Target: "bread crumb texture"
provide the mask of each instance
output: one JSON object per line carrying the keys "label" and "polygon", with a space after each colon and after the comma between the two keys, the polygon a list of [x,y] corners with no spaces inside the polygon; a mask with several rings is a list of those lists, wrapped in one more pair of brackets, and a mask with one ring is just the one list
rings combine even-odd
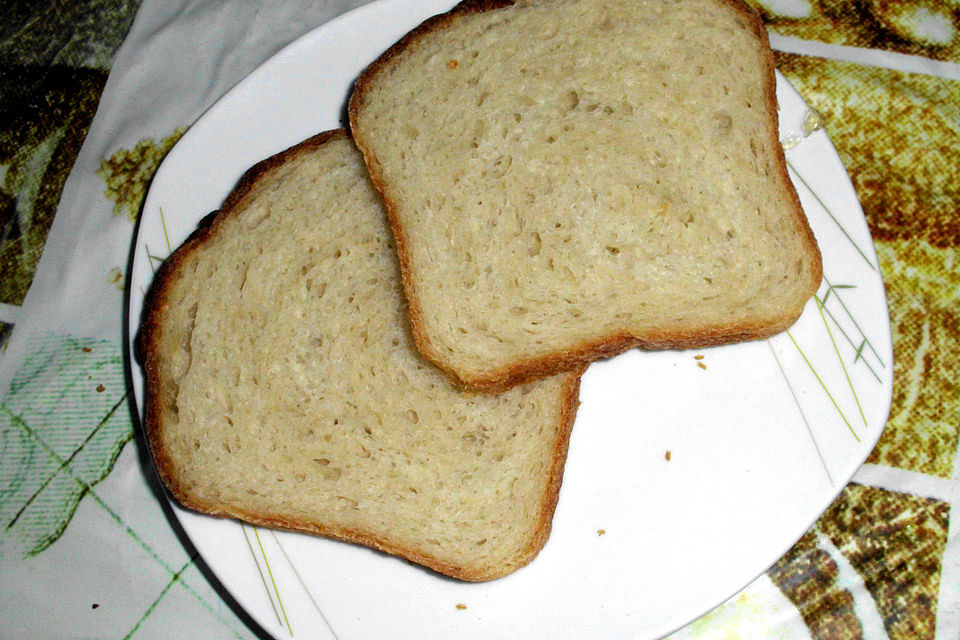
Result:
{"label": "bread crumb texture", "polygon": [[643,1],[550,0],[521,2],[499,10],[463,14],[420,34],[369,77],[351,122],[404,237],[409,260],[408,291],[419,303],[423,333],[433,355],[467,378],[613,335],[689,334],[738,325],[781,325],[794,319],[819,282],[819,256],[783,167],[776,129],[770,53],[742,6],[722,1]]}
{"label": "bread crumb texture", "polygon": [[574,377],[565,375],[522,386],[498,397],[461,391],[414,350],[403,305],[394,246],[384,213],[354,146],[340,135],[316,150],[296,153],[258,178],[236,208],[220,216],[205,243],[187,252],[167,285],[155,352],[159,353],[161,409],[154,435],[169,464],[164,475],[195,506],[213,512],[351,539],[406,556],[462,578],[481,579],[509,572],[536,555],[548,530],[565,454],[568,428],[563,414]]}

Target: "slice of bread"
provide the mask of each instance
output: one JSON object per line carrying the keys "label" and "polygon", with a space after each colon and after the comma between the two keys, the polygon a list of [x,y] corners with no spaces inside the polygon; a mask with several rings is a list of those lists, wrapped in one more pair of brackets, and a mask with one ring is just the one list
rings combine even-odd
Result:
{"label": "slice of bread", "polygon": [[386,206],[397,243],[413,333],[420,352],[467,387],[497,391],[636,346],[659,348],[707,346],[769,336],[791,326],[821,281],[821,256],[788,176],[778,134],[774,66],[765,31],[756,15],[738,0],[530,0],[517,3],[469,0],[419,26],[374,62],[358,79],[348,107],[352,132]]}
{"label": "slice of bread", "polygon": [[487,580],[506,574],[531,561],[546,541],[558,495],[572,423],[578,401],[579,372],[563,374],[494,396],[463,391],[417,353],[408,329],[395,251],[384,211],[346,131],[324,133],[253,167],[217,211],[161,266],[149,293],[137,348],[146,376],[145,426],[152,455],[163,482],[180,503],[195,510],[277,528],[298,530],[368,545],[464,580]]}

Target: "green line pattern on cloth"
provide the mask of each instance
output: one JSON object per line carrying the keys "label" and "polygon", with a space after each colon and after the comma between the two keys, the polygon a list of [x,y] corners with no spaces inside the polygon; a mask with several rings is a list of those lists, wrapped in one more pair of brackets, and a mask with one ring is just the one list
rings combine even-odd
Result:
{"label": "green line pattern on cloth", "polygon": [[34,337],[34,348],[12,381],[9,391],[0,404],[0,521],[0,555],[5,555],[13,545],[23,557],[38,554],[58,539],[68,524],[80,500],[90,487],[107,476],[124,445],[133,438],[133,428],[125,403],[126,398],[121,353],[115,345],[99,341],[48,334]]}
{"label": "green line pattern on cloth", "polygon": [[65,533],[84,496],[97,505],[169,576],[159,592],[125,637],[136,637],[160,602],[185,596],[222,625],[222,632],[233,638],[251,637],[236,618],[232,617],[212,591],[205,593],[206,580],[195,585],[184,580],[184,573],[195,566],[195,555],[185,561],[165,555],[146,542],[123,518],[100,497],[94,486],[108,476],[127,442],[133,439],[134,430],[128,411],[121,352],[117,344],[82,338],[46,334],[33,337],[32,349],[0,405],[0,559],[15,562],[38,558]]}

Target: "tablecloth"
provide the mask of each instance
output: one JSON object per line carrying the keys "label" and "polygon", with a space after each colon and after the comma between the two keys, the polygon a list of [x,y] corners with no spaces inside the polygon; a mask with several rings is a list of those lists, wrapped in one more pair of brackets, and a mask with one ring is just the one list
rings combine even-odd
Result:
{"label": "tablecloth", "polygon": [[[124,290],[136,220],[153,171],[181,134],[230,87],[285,45],[362,0],[287,1],[81,0],[74,2],[5,2],[0,20],[0,638],[256,638],[264,634],[221,587],[175,524],[143,446],[125,367]],[[960,638],[960,532],[951,511],[960,501],[957,440],[960,429],[960,216],[960,4],[927,0],[765,0],[752,2],[766,21],[780,69],[820,115],[847,168],[869,223],[885,280],[894,337],[895,375],[893,406],[884,434],[868,460],[821,518],[781,559],[737,596],[673,635],[677,638]]]}

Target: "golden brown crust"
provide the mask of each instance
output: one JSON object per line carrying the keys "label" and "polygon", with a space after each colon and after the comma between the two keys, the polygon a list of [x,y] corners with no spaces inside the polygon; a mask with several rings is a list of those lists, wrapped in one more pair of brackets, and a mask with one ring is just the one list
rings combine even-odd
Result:
{"label": "golden brown crust", "polygon": [[635,347],[652,350],[701,348],[759,339],[774,335],[790,327],[799,317],[801,310],[785,316],[780,322],[761,326],[747,323],[733,324],[708,331],[673,332],[649,333],[642,337],[625,332],[615,333],[543,356],[518,362],[494,371],[482,377],[465,377],[441,364],[435,363],[459,384],[473,390],[489,393],[499,393],[526,382],[539,379],[588,365],[592,361],[615,356]]}
{"label": "golden brown crust", "polygon": [[588,366],[582,364],[578,369],[574,370],[565,382],[561,407],[560,430],[549,474],[549,481],[540,512],[540,522],[536,532],[518,560],[517,568],[530,562],[544,546],[552,528],[553,515],[557,505],[569,447],[569,441],[579,402],[580,379]]}
{"label": "golden brown crust", "polygon": [[585,367],[572,372],[565,381],[562,398],[557,441],[549,473],[549,479],[539,512],[539,522],[528,543],[511,563],[496,567],[462,567],[420,552],[396,541],[365,531],[325,525],[318,523],[261,514],[240,509],[225,508],[197,499],[184,490],[179,483],[171,482],[161,473],[170,492],[184,507],[213,516],[235,518],[252,524],[322,536],[374,548],[385,553],[406,559],[451,577],[470,582],[489,581],[506,575],[530,563],[542,549],[549,537],[553,517],[558,501],[571,433],[579,401],[580,380]]}
{"label": "golden brown crust", "polygon": [[135,352],[145,374],[144,427],[149,448],[161,480],[175,500],[187,508],[213,516],[236,518],[252,524],[313,534],[367,546],[411,561],[452,577],[467,581],[483,581],[501,577],[531,562],[548,539],[553,515],[558,499],[569,439],[577,408],[581,371],[569,374],[564,384],[556,444],[548,482],[539,513],[539,523],[527,545],[509,565],[494,567],[464,567],[424,554],[397,541],[371,532],[244,510],[207,501],[191,493],[180,480],[175,463],[162,444],[162,400],[165,385],[159,343],[170,290],[179,277],[180,270],[187,258],[202,247],[221,227],[222,221],[243,205],[245,199],[264,176],[300,153],[310,151],[332,139],[350,136],[344,129],[321,133],[254,166],[243,175],[220,209],[206,216],[181,247],[168,257],[158,270],[145,300],[141,326],[135,341]]}
{"label": "golden brown crust", "polygon": [[795,215],[795,221],[808,247],[808,253],[815,262],[811,275],[807,299],[817,290],[822,278],[822,259],[817,242],[804,214],[799,197],[789,177],[784,150],[779,140],[779,123],[778,104],[776,94],[776,60],[769,43],[768,33],[758,12],[740,0],[723,0],[737,10],[744,12],[761,44],[761,50],[765,59],[765,88],[767,100],[767,108],[772,124],[768,130],[775,155],[776,170],[779,178],[783,183],[791,198]]}
{"label": "golden brown crust", "polygon": [[[385,184],[381,165],[375,154],[365,142],[358,126],[358,115],[367,100],[367,93],[378,74],[382,73],[393,60],[425,34],[446,27],[460,16],[512,6],[511,0],[465,0],[446,13],[432,17],[407,34],[364,70],[354,86],[348,109],[351,132],[368,168],[372,182],[383,200],[396,243],[412,332],[417,347],[421,354],[462,386],[476,391],[498,393],[522,383],[582,367],[594,360],[614,356],[636,347],[654,349],[707,347],[769,337],[790,327],[801,315],[803,307],[785,310],[784,314],[761,325],[753,323],[735,323],[694,331],[663,331],[640,336],[625,332],[616,332],[551,354],[519,361],[480,376],[469,376],[451,367],[433,346],[423,328],[423,316],[413,279],[407,239],[394,202]],[[821,255],[787,171],[785,156],[778,137],[778,105],[776,95],[775,63],[766,30],[758,14],[741,0],[718,0],[741,14],[749,23],[760,42],[765,64],[764,72],[767,109],[772,122],[768,130],[775,158],[778,177],[789,194],[793,205],[795,223],[803,235],[810,255],[815,262],[803,303],[819,288],[822,275]]]}
{"label": "golden brown crust", "polygon": [[[475,384],[463,379],[444,362],[433,348],[423,330],[422,309],[413,284],[408,243],[405,232],[400,222],[395,203],[384,183],[382,167],[376,156],[363,141],[357,130],[357,115],[367,99],[367,92],[376,76],[386,68],[392,60],[427,33],[444,28],[460,16],[513,6],[513,0],[463,0],[447,12],[430,17],[391,46],[363,71],[356,81],[349,100],[348,113],[351,135],[365,162],[372,183],[381,197],[395,241],[401,273],[401,280],[408,307],[408,316],[413,337],[418,350],[426,359],[446,373],[461,386],[486,391],[506,390],[517,383],[494,385]],[[572,369],[577,365],[556,368],[556,372]],[[523,379],[534,379],[533,375]]]}
{"label": "golden brown crust", "polygon": [[230,215],[250,192],[259,179],[297,154],[311,150],[336,137],[349,135],[343,129],[323,132],[257,164],[245,172],[220,209],[204,217],[186,241],[165,260],[157,271],[145,298],[140,328],[135,338],[135,354],[144,372],[144,427],[149,448],[159,475],[172,494],[185,506],[202,510],[181,486],[175,470],[174,462],[162,445],[160,434],[164,383],[159,342],[163,328],[162,323],[171,287],[179,276],[180,269],[186,259],[203,245],[218,229],[222,220]]}

